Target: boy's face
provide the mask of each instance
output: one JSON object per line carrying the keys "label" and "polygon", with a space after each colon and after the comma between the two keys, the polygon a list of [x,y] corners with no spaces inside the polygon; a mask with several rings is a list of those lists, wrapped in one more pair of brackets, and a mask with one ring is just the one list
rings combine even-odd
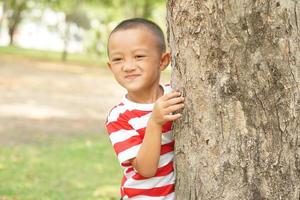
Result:
{"label": "boy's face", "polygon": [[142,28],[136,28],[124,30],[120,30],[113,33],[110,37],[108,46],[109,56],[109,60],[108,65],[115,77],[119,84],[125,88],[129,92],[144,92],[154,87],[157,87],[159,83],[160,71],[164,70],[169,63],[170,58],[168,53],[162,53],[159,49],[157,40],[155,36],[151,31],[141,27]]}

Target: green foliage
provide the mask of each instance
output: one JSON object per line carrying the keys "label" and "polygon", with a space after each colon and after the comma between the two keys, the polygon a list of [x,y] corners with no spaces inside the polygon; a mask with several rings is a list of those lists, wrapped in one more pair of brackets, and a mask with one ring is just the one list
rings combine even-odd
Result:
{"label": "green foliage", "polygon": [[62,11],[66,13],[69,13],[81,3],[81,1],[77,0],[43,0],[40,2],[46,6],[46,7],[48,6],[57,11]]}
{"label": "green foliage", "polygon": [[74,12],[72,12],[66,15],[66,21],[68,22],[72,22],[76,24],[77,24],[78,27],[81,27],[85,29],[89,29],[90,27],[90,21],[84,12],[83,12],[79,10],[80,11]]}

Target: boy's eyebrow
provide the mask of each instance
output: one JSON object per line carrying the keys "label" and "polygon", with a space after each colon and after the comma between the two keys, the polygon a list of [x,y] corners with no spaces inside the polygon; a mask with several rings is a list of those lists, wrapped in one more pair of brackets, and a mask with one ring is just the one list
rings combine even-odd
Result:
{"label": "boy's eyebrow", "polygon": [[[118,55],[122,55],[123,53],[119,51],[110,51],[110,55],[113,56]],[[134,49],[133,52],[140,51],[142,51],[147,52],[147,48],[139,48],[141,47]]]}
{"label": "boy's eyebrow", "polygon": [[133,52],[140,51],[147,51],[147,49],[145,48],[137,48],[136,50],[135,48]]}
{"label": "boy's eyebrow", "polygon": [[117,51],[118,52],[112,52],[114,51],[110,52],[110,56],[121,55],[122,55],[122,53]]}

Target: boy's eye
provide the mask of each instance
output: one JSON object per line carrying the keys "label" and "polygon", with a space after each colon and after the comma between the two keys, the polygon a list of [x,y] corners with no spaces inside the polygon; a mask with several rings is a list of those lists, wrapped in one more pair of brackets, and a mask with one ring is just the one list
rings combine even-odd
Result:
{"label": "boy's eye", "polygon": [[144,55],[136,55],[135,58],[137,59],[141,59],[147,56]]}
{"label": "boy's eye", "polygon": [[113,58],[112,61],[114,62],[118,62],[122,60],[121,58]]}

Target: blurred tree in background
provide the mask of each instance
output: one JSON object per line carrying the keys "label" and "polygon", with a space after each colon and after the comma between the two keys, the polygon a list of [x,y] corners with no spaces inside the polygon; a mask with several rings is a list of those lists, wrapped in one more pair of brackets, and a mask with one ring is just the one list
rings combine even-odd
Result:
{"label": "blurred tree in background", "polygon": [[70,36],[70,26],[73,24],[80,28],[86,29],[86,30],[90,28],[90,20],[86,14],[84,10],[82,10],[82,4],[85,3],[89,3],[89,1],[87,0],[86,1],[80,0],[44,0],[44,4],[46,7],[51,6],[49,7],[57,11],[62,12],[65,14],[65,24],[64,31],[62,35],[62,36],[64,43],[64,47],[62,53],[62,59],[64,62],[67,58],[68,51],[68,47]]}
{"label": "blurred tree in background", "polygon": [[[55,31],[59,33],[63,42],[62,55],[62,59],[66,61],[71,37],[72,38],[77,38],[84,43],[84,53],[87,54],[102,57],[106,55],[106,41],[109,33],[114,26],[123,19],[135,17],[143,17],[157,22],[165,31],[165,0],[133,0],[129,1],[121,0],[0,0],[0,7],[2,5],[2,17],[0,14],[0,31],[4,25],[3,20],[7,21],[6,25],[8,29],[10,41],[9,45],[16,45],[14,42],[14,36],[16,31],[24,19],[29,19],[32,12],[32,10],[40,10],[40,18],[42,18],[44,11],[48,9],[58,13],[63,13],[64,17],[64,21],[63,26],[59,25],[55,27]],[[78,33],[76,35],[72,30],[75,28]]]}
{"label": "blurred tree in background", "polygon": [[21,21],[22,19],[22,14],[25,10],[29,8],[28,5],[28,1],[24,0],[4,0],[3,7],[3,17],[1,18],[0,27],[2,24],[3,18],[6,17],[8,21],[8,30],[10,38],[10,40],[9,44],[12,45],[13,45],[14,41],[13,40],[13,36],[17,27]]}

